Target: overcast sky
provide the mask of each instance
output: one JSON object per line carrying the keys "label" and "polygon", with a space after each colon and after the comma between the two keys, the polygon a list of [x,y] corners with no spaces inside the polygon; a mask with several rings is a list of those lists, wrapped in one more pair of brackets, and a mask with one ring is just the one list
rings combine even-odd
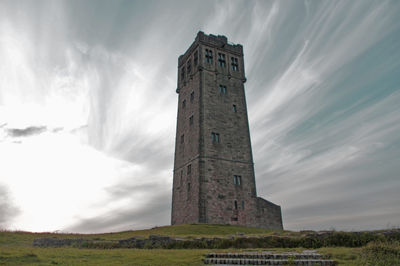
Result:
{"label": "overcast sky", "polygon": [[13,230],[83,232],[104,232],[154,227],[170,223],[173,160],[178,96],[175,92],[178,56],[184,53],[200,29],[207,34],[226,35],[229,41],[243,44],[247,81],[245,85],[255,165],[258,195],[282,206],[284,227],[289,230],[320,229],[355,230],[400,227],[400,1],[316,1],[49,1],[4,1],[0,2],[0,228]]}

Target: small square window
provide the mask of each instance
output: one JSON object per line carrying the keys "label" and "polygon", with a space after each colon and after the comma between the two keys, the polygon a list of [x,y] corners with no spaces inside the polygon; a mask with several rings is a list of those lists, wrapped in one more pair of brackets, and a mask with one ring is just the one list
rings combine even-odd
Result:
{"label": "small square window", "polygon": [[191,173],[191,165],[190,163],[187,167],[187,175],[190,175]]}
{"label": "small square window", "polygon": [[219,143],[220,141],[220,137],[219,133],[216,133],[212,132],[211,136],[212,134],[212,143]]}
{"label": "small square window", "polygon": [[241,184],[241,176],[235,175],[233,177],[234,184],[240,186]]}
{"label": "small square window", "polygon": [[190,97],[190,101],[193,102],[194,98],[194,92],[195,91],[191,92]]}
{"label": "small square window", "polygon": [[193,125],[193,119],[194,121],[193,115],[189,117],[189,125]]}
{"label": "small square window", "polygon": [[235,114],[237,111],[237,106],[235,105],[232,106],[232,110]]}

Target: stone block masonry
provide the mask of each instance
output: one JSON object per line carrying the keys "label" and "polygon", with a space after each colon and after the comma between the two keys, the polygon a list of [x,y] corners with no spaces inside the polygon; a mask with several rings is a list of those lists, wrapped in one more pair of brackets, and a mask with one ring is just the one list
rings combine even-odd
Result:
{"label": "stone block masonry", "polygon": [[199,31],[194,42],[185,53],[178,58],[178,85],[176,91],[179,96],[175,149],[171,224],[207,223],[212,224],[229,224],[274,229],[283,229],[280,205],[276,205],[257,196],[254,169],[244,86],[246,80],[243,56],[243,47],[238,44],[230,44],[225,36],[207,35]]}

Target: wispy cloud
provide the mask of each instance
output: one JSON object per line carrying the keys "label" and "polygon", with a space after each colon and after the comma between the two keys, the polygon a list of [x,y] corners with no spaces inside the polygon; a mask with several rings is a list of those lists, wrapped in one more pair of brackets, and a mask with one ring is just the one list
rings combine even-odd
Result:
{"label": "wispy cloud", "polygon": [[15,206],[13,202],[10,198],[8,189],[4,186],[0,184],[0,229],[5,229],[9,227],[12,223],[14,218],[16,218],[20,212],[20,210]]}

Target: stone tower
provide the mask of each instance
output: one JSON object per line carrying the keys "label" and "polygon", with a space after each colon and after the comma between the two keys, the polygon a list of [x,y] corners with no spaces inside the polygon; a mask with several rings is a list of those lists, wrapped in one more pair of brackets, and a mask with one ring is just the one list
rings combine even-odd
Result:
{"label": "stone tower", "polygon": [[244,87],[245,77],[242,45],[228,43],[226,36],[219,36],[209,35],[199,32],[194,42],[185,53],[178,58],[178,85],[176,91],[179,95],[174,166],[171,224],[189,224],[196,223],[219,224],[231,224],[274,229],[283,229],[280,206],[276,205],[257,196]]}

